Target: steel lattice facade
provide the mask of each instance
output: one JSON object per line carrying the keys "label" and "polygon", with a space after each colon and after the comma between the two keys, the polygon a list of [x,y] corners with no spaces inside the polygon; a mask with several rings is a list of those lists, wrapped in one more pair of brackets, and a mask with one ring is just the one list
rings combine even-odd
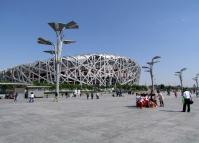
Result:
{"label": "steel lattice facade", "polygon": [[[134,61],[128,58],[124,57],[117,56],[105,54],[89,54],[87,55],[63,57],[62,60],[61,71],[61,75],[60,82],[75,83],[80,84],[95,85],[104,86],[113,85],[117,83],[122,84],[138,84],[140,76],[140,72],[141,70],[138,64]],[[55,79],[55,66],[54,59],[43,61],[38,61],[34,63],[30,64],[26,64],[14,67],[0,72],[0,80],[3,81],[16,82],[31,83],[34,81],[41,82],[54,83]]]}

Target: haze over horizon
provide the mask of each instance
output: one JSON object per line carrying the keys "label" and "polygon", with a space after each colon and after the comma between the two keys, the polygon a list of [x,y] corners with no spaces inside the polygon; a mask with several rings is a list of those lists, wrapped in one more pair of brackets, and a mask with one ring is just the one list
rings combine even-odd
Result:
{"label": "haze over horizon", "polygon": [[[173,74],[185,66],[187,69],[183,74],[185,86],[193,86],[194,82],[192,79],[199,71],[196,61],[199,61],[199,11],[199,1],[193,0],[161,0],[163,1],[155,0],[94,0],[75,0],[71,1],[67,0],[46,0],[42,1],[36,0],[32,1],[20,0],[16,1],[6,0],[2,0],[0,7],[1,26],[0,29],[1,43],[0,62],[0,70],[27,63],[31,63],[37,60],[42,60],[49,59],[51,56],[41,51],[51,49],[51,47],[37,44],[37,37],[43,37],[50,40],[55,41],[55,34],[47,23],[52,21],[57,22],[68,22],[72,20],[76,21],[80,27],[78,30],[65,30],[65,39],[69,39],[78,41],[74,44],[63,46],[63,56],[84,54],[91,53],[105,53],[127,57],[135,60],[142,67],[155,56],[161,56],[160,62],[154,65],[155,79],[155,84],[175,85],[179,85],[179,79]],[[140,84],[150,85],[150,75],[142,70]]]}

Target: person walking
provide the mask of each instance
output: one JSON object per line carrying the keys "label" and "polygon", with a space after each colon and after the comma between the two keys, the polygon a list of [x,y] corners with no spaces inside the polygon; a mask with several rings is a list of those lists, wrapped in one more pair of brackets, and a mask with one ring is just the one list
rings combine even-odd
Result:
{"label": "person walking", "polygon": [[181,112],[186,112],[186,106],[187,108],[187,112],[190,112],[190,104],[192,101],[192,99],[191,92],[187,90],[185,90],[183,94],[183,100],[184,98],[183,107],[183,111]]}
{"label": "person walking", "polygon": [[54,102],[58,102],[58,95],[56,91],[55,94]]}
{"label": "person walking", "polygon": [[16,104],[18,96],[18,92],[16,92],[14,96],[14,101]]}
{"label": "person walking", "polygon": [[99,96],[96,92],[96,99],[99,99]]}
{"label": "person walking", "polygon": [[68,93],[66,91],[65,96],[67,99],[68,97]]}
{"label": "person walking", "polygon": [[91,99],[93,99],[94,95],[92,91],[91,94]]}
{"label": "person walking", "polygon": [[164,107],[164,98],[162,93],[158,90],[157,93],[158,93],[157,97],[158,96],[160,104],[160,107]]}
{"label": "person walking", "polygon": [[31,95],[32,91],[29,95],[28,93],[28,102],[31,103]]}
{"label": "person walking", "polygon": [[177,99],[177,90],[174,90],[174,94]]}
{"label": "person walking", "polygon": [[167,89],[167,95],[170,96],[170,89]]}
{"label": "person walking", "polygon": [[30,102],[33,103],[34,101],[34,94],[35,93],[31,92],[30,97]]}

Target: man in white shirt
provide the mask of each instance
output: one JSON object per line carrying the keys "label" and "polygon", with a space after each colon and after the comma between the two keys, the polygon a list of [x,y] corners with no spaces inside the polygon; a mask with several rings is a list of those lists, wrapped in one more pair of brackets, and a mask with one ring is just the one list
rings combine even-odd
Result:
{"label": "man in white shirt", "polygon": [[34,102],[34,94],[35,93],[31,92],[30,97],[30,102]]}
{"label": "man in white shirt", "polygon": [[187,112],[190,112],[190,102],[192,99],[190,91],[186,90],[185,90],[183,94],[184,101],[183,106],[183,112],[185,112],[186,110],[186,105],[188,109],[187,110]]}
{"label": "man in white shirt", "polygon": [[164,98],[162,93],[158,90],[159,91],[157,91],[160,104],[160,107],[164,107]]}

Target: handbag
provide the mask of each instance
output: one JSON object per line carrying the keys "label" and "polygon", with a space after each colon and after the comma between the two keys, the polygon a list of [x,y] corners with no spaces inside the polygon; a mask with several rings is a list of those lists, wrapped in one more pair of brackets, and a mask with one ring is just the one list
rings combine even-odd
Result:
{"label": "handbag", "polygon": [[191,104],[195,103],[191,100],[188,102]]}

